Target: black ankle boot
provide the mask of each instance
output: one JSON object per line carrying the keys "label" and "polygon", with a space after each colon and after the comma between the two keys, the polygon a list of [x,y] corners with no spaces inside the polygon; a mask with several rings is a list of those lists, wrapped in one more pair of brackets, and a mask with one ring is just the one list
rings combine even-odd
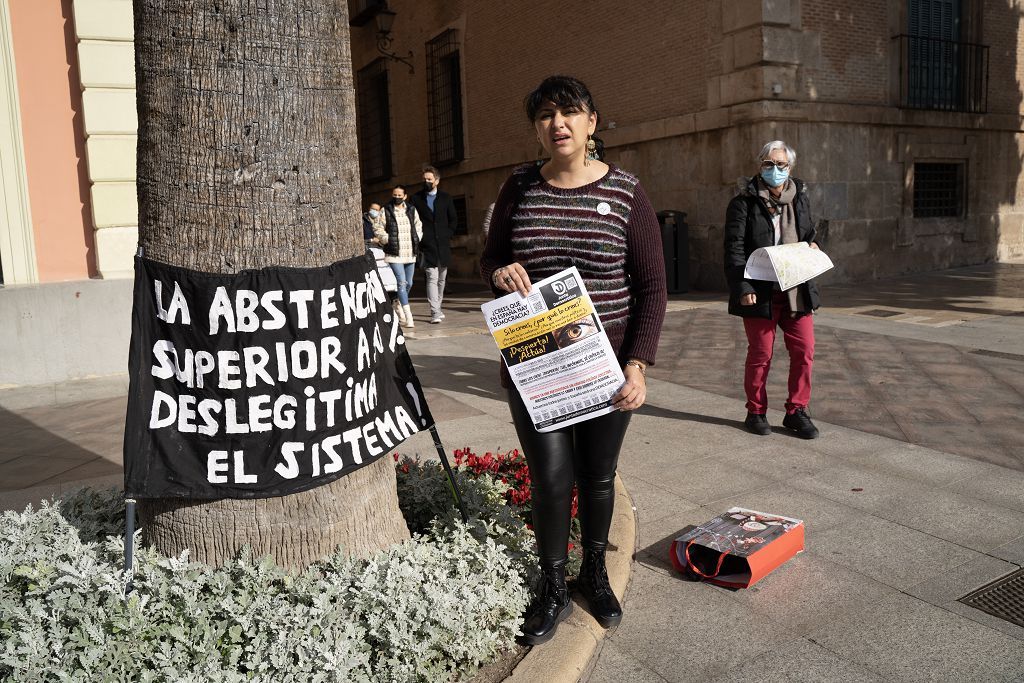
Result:
{"label": "black ankle boot", "polygon": [[566,585],[565,574],[566,559],[542,568],[543,575],[535,599],[528,609],[521,629],[523,634],[522,641],[527,644],[534,645],[545,642],[553,636],[559,623],[571,614],[572,605]]}
{"label": "black ankle boot", "polygon": [[610,586],[605,563],[605,548],[596,549],[584,547],[582,566],[580,572],[578,584],[583,597],[587,600],[590,612],[603,627],[609,628],[618,624],[622,617],[622,609]]}

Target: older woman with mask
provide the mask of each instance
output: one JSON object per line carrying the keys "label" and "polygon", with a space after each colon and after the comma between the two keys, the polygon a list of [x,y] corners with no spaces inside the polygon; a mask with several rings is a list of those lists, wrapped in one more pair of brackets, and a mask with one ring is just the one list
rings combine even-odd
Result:
{"label": "older woman with mask", "polygon": [[746,279],[743,275],[747,258],[758,248],[804,241],[816,250],[815,230],[805,183],[790,175],[796,161],[796,152],[782,140],[766,143],[758,156],[759,174],[742,180],[739,194],[728,204],[724,233],[725,273],[730,289],[729,312],[742,317],[748,344],[744,375],[747,415],[744,423],[747,430],[757,435],[769,435],[772,431],[766,416],[768,404],[766,387],[777,328],[782,329],[790,360],[786,413],[782,425],[804,439],[816,439],[819,433],[808,413],[814,352],[813,311],[819,307],[818,290],[813,280],[783,292],[776,282]]}

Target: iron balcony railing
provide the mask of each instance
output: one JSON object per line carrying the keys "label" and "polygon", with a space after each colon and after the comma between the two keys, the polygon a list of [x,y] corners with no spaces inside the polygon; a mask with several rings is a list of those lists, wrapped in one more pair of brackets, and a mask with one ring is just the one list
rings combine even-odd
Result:
{"label": "iron balcony railing", "polygon": [[892,38],[899,41],[900,65],[900,106],[905,108],[977,113],[987,113],[989,74],[989,46],[979,44],[900,34]]}

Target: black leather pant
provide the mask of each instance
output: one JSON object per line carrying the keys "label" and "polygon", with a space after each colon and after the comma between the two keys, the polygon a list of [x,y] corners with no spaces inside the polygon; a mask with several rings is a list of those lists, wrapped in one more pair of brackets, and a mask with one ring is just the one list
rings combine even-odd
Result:
{"label": "black leather pant", "polygon": [[581,523],[583,547],[594,549],[606,549],[614,504],[614,480],[619,453],[632,413],[618,411],[546,433],[537,432],[517,390],[509,389],[509,404],[514,424],[528,463],[532,483],[533,521],[541,567],[566,559],[571,520],[571,500],[573,485],[577,484],[579,495],[578,515]]}

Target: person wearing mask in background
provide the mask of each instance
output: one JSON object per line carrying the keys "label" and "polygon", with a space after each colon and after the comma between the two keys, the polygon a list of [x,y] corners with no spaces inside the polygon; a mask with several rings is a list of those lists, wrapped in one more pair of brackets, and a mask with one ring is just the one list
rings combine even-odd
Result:
{"label": "person wearing mask in background", "polygon": [[458,222],[458,218],[452,198],[448,193],[437,189],[441,178],[437,169],[431,166],[425,166],[423,172],[422,188],[412,196],[411,201],[423,221],[423,240],[421,244],[422,264],[426,271],[426,283],[427,297],[430,308],[430,323],[438,325],[445,317],[442,307],[447,271],[451,256],[450,242]]}
{"label": "person wearing mask in background", "polygon": [[729,313],[742,317],[748,344],[744,375],[747,415],[743,425],[755,435],[770,435],[772,430],[767,418],[767,379],[772,359],[777,327],[782,329],[790,360],[786,414],[781,424],[801,438],[814,439],[820,435],[807,412],[811,391],[811,377],[815,345],[813,313],[820,305],[817,285],[812,280],[782,292],[776,282],[748,279],[744,277],[745,265],[752,252],[759,248],[804,241],[816,250],[815,231],[806,184],[791,174],[796,158],[796,152],[782,140],[775,140],[764,145],[757,159],[759,173],[741,180],[740,192],[728,204],[724,232],[725,273],[730,288]]}
{"label": "person wearing mask in background", "polygon": [[415,265],[422,244],[423,226],[417,211],[407,200],[405,188],[399,184],[392,190],[392,199],[384,208],[384,225],[375,234],[385,253],[385,260],[396,276],[398,291],[398,303],[400,307],[395,310],[402,325],[410,328],[414,327],[413,315],[410,307],[408,294],[411,288]]}
{"label": "person wearing mask in background", "polygon": [[376,236],[377,229],[384,230],[384,220],[382,212],[382,208],[380,204],[374,202],[369,205],[367,212],[363,213],[363,223],[364,243],[367,248],[379,246]]}

